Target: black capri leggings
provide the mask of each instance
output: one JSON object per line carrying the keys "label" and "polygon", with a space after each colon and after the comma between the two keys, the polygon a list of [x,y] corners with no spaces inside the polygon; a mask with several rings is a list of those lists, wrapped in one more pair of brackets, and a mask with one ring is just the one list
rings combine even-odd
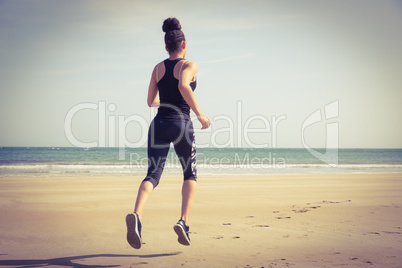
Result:
{"label": "black capri leggings", "polygon": [[193,126],[190,120],[171,119],[159,118],[156,115],[150,126],[148,133],[148,170],[147,175],[144,181],[148,181],[152,183],[155,188],[158,184],[163,171],[168,152],[170,147],[170,143],[173,143],[175,151],[183,169],[184,180],[192,180],[196,181],[197,177],[196,172],[196,151]]}

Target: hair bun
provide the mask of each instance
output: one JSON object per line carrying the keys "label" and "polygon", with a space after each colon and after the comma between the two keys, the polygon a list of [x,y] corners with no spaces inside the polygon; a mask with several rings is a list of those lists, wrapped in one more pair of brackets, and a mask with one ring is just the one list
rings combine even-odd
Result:
{"label": "hair bun", "polygon": [[175,30],[181,30],[181,26],[179,20],[175,18],[169,18],[165,20],[162,27],[163,32],[167,32]]}

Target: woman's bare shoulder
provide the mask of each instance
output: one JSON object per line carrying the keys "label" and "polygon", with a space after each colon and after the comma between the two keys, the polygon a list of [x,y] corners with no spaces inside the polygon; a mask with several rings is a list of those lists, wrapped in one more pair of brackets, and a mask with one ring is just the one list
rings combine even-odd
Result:
{"label": "woman's bare shoulder", "polygon": [[164,61],[160,61],[162,62],[157,63],[154,68],[154,70],[163,66],[164,68]]}
{"label": "woman's bare shoulder", "polygon": [[165,68],[164,61],[162,61],[155,65],[155,66],[152,73],[152,77],[158,82],[164,74],[165,70]]}
{"label": "woman's bare shoulder", "polygon": [[186,68],[190,68],[188,69],[193,70],[197,71],[198,69],[198,65],[194,62],[186,60],[183,67]]}

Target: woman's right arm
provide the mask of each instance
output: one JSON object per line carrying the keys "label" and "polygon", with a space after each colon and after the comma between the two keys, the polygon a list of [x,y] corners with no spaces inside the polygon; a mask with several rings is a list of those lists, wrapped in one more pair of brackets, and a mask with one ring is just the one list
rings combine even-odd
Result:
{"label": "woman's right arm", "polygon": [[201,130],[202,129],[207,129],[210,125],[210,121],[208,117],[202,113],[195,99],[192,89],[190,85],[191,81],[198,71],[198,67],[195,63],[187,61],[184,65],[184,67],[180,75],[179,82],[179,89],[182,96],[187,103],[196,115],[202,126]]}

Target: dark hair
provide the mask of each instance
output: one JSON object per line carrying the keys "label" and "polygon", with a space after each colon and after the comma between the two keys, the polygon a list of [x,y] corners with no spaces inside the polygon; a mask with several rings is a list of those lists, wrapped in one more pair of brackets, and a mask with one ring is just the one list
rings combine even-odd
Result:
{"label": "dark hair", "polygon": [[181,30],[181,26],[179,20],[175,18],[169,18],[165,20],[163,24],[162,29],[165,33],[165,37],[164,38],[166,46],[167,49],[169,53],[171,52],[178,51],[183,40],[184,41],[185,41],[185,37],[183,32]]}

